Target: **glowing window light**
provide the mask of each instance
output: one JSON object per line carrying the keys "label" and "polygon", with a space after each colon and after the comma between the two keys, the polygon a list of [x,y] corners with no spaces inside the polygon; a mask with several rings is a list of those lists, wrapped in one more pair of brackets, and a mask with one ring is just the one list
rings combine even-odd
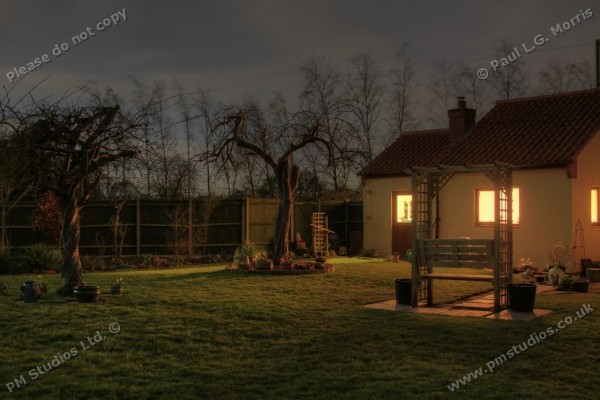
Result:
{"label": "glowing window light", "polygon": [[[487,225],[495,222],[495,209],[494,202],[495,192],[492,190],[476,190],[477,200],[477,224]],[[519,196],[520,192],[519,188],[513,188],[512,191],[513,225],[518,225],[520,222],[520,205]]]}
{"label": "glowing window light", "polygon": [[591,223],[596,224],[600,223],[599,222],[598,213],[598,200],[599,188],[592,188],[591,193]]}
{"label": "glowing window light", "polygon": [[396,223],[408,223],[412,222],[412,195],[396,195]]}

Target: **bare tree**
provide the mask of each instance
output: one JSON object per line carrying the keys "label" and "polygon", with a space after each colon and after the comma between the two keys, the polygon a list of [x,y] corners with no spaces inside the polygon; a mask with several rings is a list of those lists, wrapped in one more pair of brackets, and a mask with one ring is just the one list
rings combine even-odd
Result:
{"label": "bare tree", "polygon": [[169,230],[166,236],[169,247],[174,254],[176,258],[177,263],[181,263],[188,252],[189,244],[189,221],[190,217],[188,204],[179,202],[173,210],[165,209],[166,216],[169,222]]}
{"label": "bare tree", "polygon": [[210,158],[213,143],[218,131],[219,122],[217,122],[220,107],[207,91],[203,90],[197,90],[194,99],[193,108],[199,119],[199,128],[200,150],[198,157],[199,161],[204,159],[204,177],[206,184],[206,189],[205,193],[209,196],[214,195],[215,191],[215,183],[216,179],[215,168],[211,168],[217,160]]}
{"label": "bare tree", "polygon": [[373,160],[378,146],[377,124],[381,115],[383,90],[381,72],[377,67],[372,55],[368,53],[361,53],[350,59],[352,69],[348,77],[346,86],[346,101],[352,120],[350,121],[358,153],[362,160],[359,164],[360,169]]}
{"label": "bare tree", "polygon": [[213,214],[220,203],[219,197],[213,195],[203,196],[201,206],[195,213],[199,218],[199,223],[194,233],[195,239],[202,247],[202,254],[205,255],[209,237],[209,232],[210,220]]}
{"label": "bare tree", "polygon": [[[319,129],[321,122],[312,114],[306,111],[288,115],[286,120],[275,119],[266,126],[266,131],[260,133],[250,128],[257,125],[251,121],[254,116],[242,109],[232,116],[233,109],[225,110],[226,116],[222,125],[231,127],[218,139],[215,145],[214,156],[218,156],[231,153],[231,146],[235,145],[252,152],[264,160],[271,170],[276,179],[279,198],[279,205],[276,219],[274,237],[274,258],[277,262],[287,252],[289,240],[295,192],[298,187],[300,176],[300,169],[293,159],[293,155],[307,146],[320,143],[328,148],[329,142],[323,138],[324,133]],[[263,140],[266,134],[269,140]],[[268,146],[263,145],[268,142]]]}
{"label": "bare tree", "polygon": [[[506,59],[505,66],[502,66],[502,60],[495,71],[491,72],[489,80],[500,97],[506,99],[525,95],[529,90],[529,80],[526,69],[524,60],[518,58],[514,52],[515,46],[511,44],[507,39],[502,39],[496,46],[494,54],[497,60]],[[513,61],[510,59],[516,59]]]}
{"label": "bare tree", "polygon": [[302,109],[316,116],[319,120],[321,133],[331,145],[329,149],[331,153],[322,148],[308,149],[306,150],[318,152],[312,155],[310,162],[318,164],[320,174],[326,176],[331,183],[333,190],[340,190],[345,189],[353,166],[353,154],[348,152],[351,147],[352,138],[351,127],[346,120],[345,115],[347,108],[344,102],[342,88],[342,80],[340,72],[323,58],[312,58],[303,64],[301,69],[304,75],[304,89],[300,96]]}
{"label": "bare tree", "polygon": [[447,125],[447,111],[452,105],[451,99],[456,96],[453,92],[452,77],[454,74],[453,64],[446,60],[439,60],[434,67],[434,74],[430,80],[429,89],[432,96],[430,103],[431,105],[429,118],[430,122],[435,122],[436,125],[443,126]]}
{"label": "bare tree", "polygon": [[27,175],[23,170],[22,160],[27,157],[22,146],[16,145],[14,136],[19,132],[11,132],[13,136],[0,139],[0,240],[0,249],[4,250],[9,247],[9,239],[7,229],[7,221],[8,215],[14,207],[18,205],[20,201],[30,194],[35,190],[37,182]]}
{"label": "bare tree", "polygon": [[80,221],[80,211],[89,202],[91,194],[100,182],[102,171],[106,166],[134,156],[139,149],[139,141],[136,134],[140,125],[139,113],[122,112],[118,104],[110,100],[104,101],[97,97],[91,95],[87,100],[81,99],[78,103],[68,106],[57,103],[49,105],[35,103],[30,110],[23,112],[27,126],[26,132],[29,143],[28,152],[32,158],[39,156],[53,159],[55,170],[50,169],[48,165],[43,166],[58,197],[63,216],[61,233],[64,259],[63,270],[64,294],[72,293],[73,288],[81,284],[81,274],[82,268],[79,256]]}
{"label": "bare tree", "polygon": [[416,105],[416,66],[414,60],[415,54],[409,44],[405,43],[401,48],[396,55],[396,66],[391,72],[391,81],[389,95],[389,127],[391,135],[382,139],[382,148],[386,147],[397,138],[402,132],[416,128],[417,124],[414,112]]}
{"label": "bare tree", "polygon": [[112,235],[112,240],[113,256],[117,262],[121,262],[123,245],[127,231],[127,224],[122,223],[122,211],[127,202],[134,199],[137,195],[137,191],[134,185],[126,179],[114,182],[110,189],[108,196],[110,202],[114,209],[114,214],[110,219],[110,224]]}
{"label": "bare tree", "polygon": [[576,89],[590,89],[595,87],[595,77],[594,70],[590,62],[586,60],[582,60],[582,61],[570,63],[569,66],[569,73]]}
{"label": "bare tree", "polygon": [[195,189],[196,168],[197,160],[194,156],[195,151],[194,146],[193,130],[192,123],[196,116],[192,115],[192,105],[189,101],[189,97],[177,83],[176,87],[178,98],[178,106],[184,127],[185,144],[186,154],[186,164],[187,168],[186,175],[186,198],[191,199],[193,196]]}
{"label": "bare tree", "polygon": [[541,94],[556,94],[576,90],[593,88],[593,73],[590,65],[586,60],[579,62],[550,62],[545,69],[539,72],[538,77],[538,92]]}
{"label": "bare tree", "polygon": [[453,91],[455,95],[465,97],[469,108],[472,108],[476,110],[478,115],[483,115],[488,111],[490,106],[494,99],[491,99],[490,94],[490,86],[485,81],[477,77],[475,69],[459,63],[454,70],[454,75],[452,79]]}

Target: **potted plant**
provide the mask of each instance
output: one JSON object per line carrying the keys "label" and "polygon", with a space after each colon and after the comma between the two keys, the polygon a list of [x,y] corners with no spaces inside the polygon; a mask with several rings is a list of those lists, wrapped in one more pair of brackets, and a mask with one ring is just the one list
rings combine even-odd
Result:
{"label": "potted plant", "polygon": [[314,265],[315,269],[323,270],[323,265],[327,262],[326,258],[322,256],[320,256],[315,259],[315,263]]}
{"label": "potted plant", "polygon": [[233,261],[238,264],[238,268],[241,269],[240,267],[246,267],[247,265],[247,269],[253,268],[253,264],[256,259],[265,258],[267,255],[265,250],[261,246],[256,245],[253,241],[249,240],[244,242],[244,243],[237,247],[233,257]]}
{"label": "potted plant", "polygon": [[573,284],[573,290],[577,292],[586,293],[588,292],[589,288],[589,280],[584,278],[578,278]]}
{"label": "potted plant", "polygon": [[409,278],[405,279],[396,278],[395,281],[395,290],[396,304],[409,305],[411,304],[412,286],[412,279]]}
{"label": "potted plant", "polygon": [[568,246],[564,245],[562,241],[559,241],[546,250],[546,254],[550,264],[547,266],[548,276],[548,281],[556,286],[563,277],[566,270],[567,263],[570,261],[571,255],[571,250]]}
{"label": "potted plant", "polygon": [[99,301],[100,294],[100,290],[99,286],[87,285],[83,285],[74,288],[73,292],[74,296],[78,302],[83,303],[95,303]]}
{"label": "potted plant", "polygon": [[124,290],[123,283],[123,279],[124,278],[120,277],[119,278],[115,278],[112,285],[111,286],[111,294],[116,295],[120,295],[122,294]]}
{"label": "potted plant", "polygon": [[38,279],[34,281],[38,283],[38,284],[40,292],[40,295],[44,295],[47,294],[48,290],[47,284],[46,283],[43,279],[41,275],[38,275],[37,278]]}
{"label": "potted plant", "polygon": [[272,261],[265,258],[259,258],[254,261],[253,266],[256,270],[265,271],[267,271],[273,269],[273,265]]}
{"label": "potted plant", "polygon": [[293,253],[288,253],[281,257],[280,262],[280,269],[283,270],[293,270],[294,268],[294,257]]}
{"label": "potted plant", "polygon": [[40,299],[41,295],[41,291],[39,286],[39,282],[34,280],[30,281],[27,281],[22,284],[20,289],[23,293],[22,297],[23,297],[24,302],[28,303],[32,302],[36,302]]}
{"label": "potted plant", "polygon": [[565,275],[558,283],[558,289],[561,291],[571,291],[573,290],[574,282],[573,278],[569,275]]}
{"label": "potted plant", "polygon": [[512,311],[519,312],[532,312],[534,308],[537,285],[530,283],[512,283],[507,286],[508,291],[510,307]]}

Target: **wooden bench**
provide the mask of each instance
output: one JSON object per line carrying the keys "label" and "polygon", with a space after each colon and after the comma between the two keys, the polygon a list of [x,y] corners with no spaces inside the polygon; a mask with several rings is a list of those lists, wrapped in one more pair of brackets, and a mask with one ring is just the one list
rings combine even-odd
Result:
{"label": "wooden bench", "polygon": [[[433,299],[431,280],[438,279],[494,282],[494,276],[489,274],[467,274],[437,273],[433,271],[433,267],[462,268],[497,268],[497,262],[494,247],[494,240],[484,239],[416,239],[416,253],[417,267],[413,272],[414,281],[419,282],[425,281],[427,296],[427,304],[431,306]],[[414,292],[413,297],[413,306],[419,300]]]}

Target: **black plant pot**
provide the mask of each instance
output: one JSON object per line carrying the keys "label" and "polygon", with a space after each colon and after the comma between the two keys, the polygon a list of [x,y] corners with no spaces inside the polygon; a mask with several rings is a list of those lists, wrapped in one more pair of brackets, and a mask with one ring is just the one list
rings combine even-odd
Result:
{"label": "black plant pot", "polygon": [[112,286],[111,289],[111,294],[114,295],[120,295],[124,292],[123,287],[119,286]]}
{"label": "black plant pot", "polygon": [[558,290],[561,291],[572,291],[574,286],[574,282],[566,283],[560,283],[559,281],[558,286]]}
{"label": "black plant pot", "polygon": [[575,281],[573,285],[573,290],[577,292],[586,293],[588,293],[589,287],[589,281],[585,280],[577,280],[579,281]]}
{"label": "black plant pot", "polygon": [[100,293],[100,288],[97,286],[82,286],[74,288],[73,292],[75,297],[78,302],[83,303],[95,303],[99,301]]}
{"label": "black plant pot", "polygon": [[411,297],[412,279],[395,279],[395,284],[396,304],[409,305],[411,304]]}
{"label": "black plant pot", "polygon": [[41,296],[40,288],[38,283],[33,281],[26,281],[21,285],[20,289],[23,293],[23,300],[27,303],[36,302]]}
{"label": "black plant pot", "polygon": [[535,284],[519,283],[521,284],[508,284],[508,291],[510,306],[511,310],[517,312],[532,312],[534,308],[535,303],[536,291],[537,288]]}

